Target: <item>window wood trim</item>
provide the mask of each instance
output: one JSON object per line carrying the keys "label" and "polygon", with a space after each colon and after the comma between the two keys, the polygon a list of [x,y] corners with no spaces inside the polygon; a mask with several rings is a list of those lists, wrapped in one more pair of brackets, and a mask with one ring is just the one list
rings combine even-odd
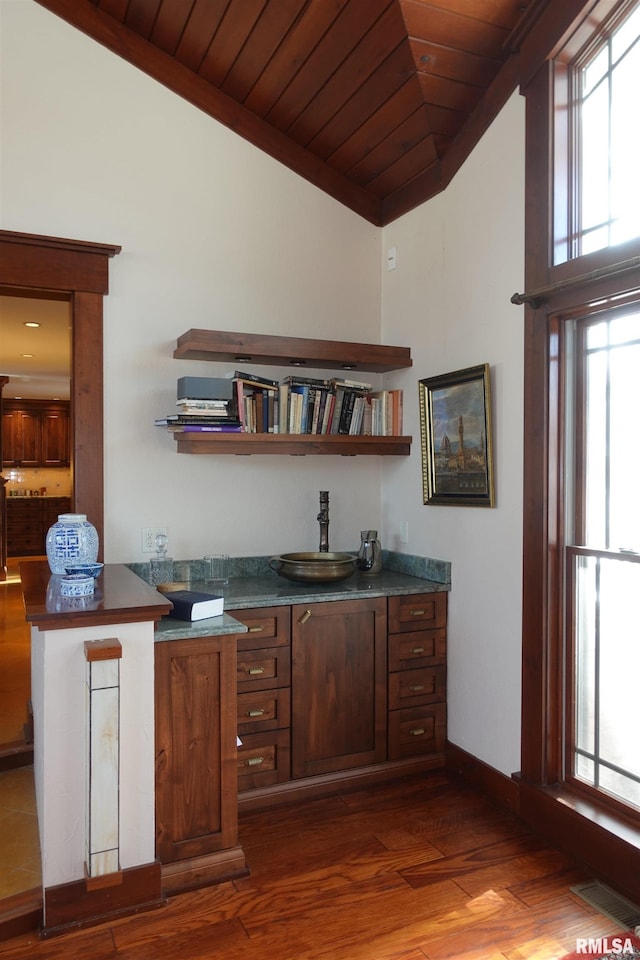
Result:
{"label": "window wood trim", "polygon": [[[640,824],[579,793],[563,780],[562,678],[563,674],[563,606],[559,592],[562,547],[563,465],[564,441],[559,429],[563,379],[558,361],[563,321],[599,301],[603,308],[628,301],[631,289],[640,289],[640,267],[626,273],[621,297],[619,277],[606,277],[580,290],[576,286],[553,293],[538,310],[526,303],[524,310],[524,431],[522,698],[521,771],[515,775],[519,786],[520,814],[531,826],[573,856],[587,862],[603,878],[634,899],[640,898]],[[534,290],[637,255],[640,245],[637,241],[553,266],[552,182],[553,134],[551,122],[553,102],[553,64],[545,61],[523,89],[526,99],[525,290]]]}

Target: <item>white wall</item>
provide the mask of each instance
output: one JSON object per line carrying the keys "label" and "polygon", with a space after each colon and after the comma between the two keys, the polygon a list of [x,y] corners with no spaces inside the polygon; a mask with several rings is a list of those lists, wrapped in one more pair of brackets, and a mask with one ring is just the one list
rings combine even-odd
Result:
{"label": "white wall", "polygon": [[[167,525],[172,556],[189,559],[211,551],[242,555],[317,548],[318,490],[331,491],[330,545],[336,549],[358,548],[360,529],[377,527],[385,546],[452,561],[454,586],[450,597],[449,738],[507,774],[519,767],[522,456],[522,315],[508,300],[523,284],[524,106],[515,94],[445,193],[380,231],[29,0],[0,0],[0,226],[6,229],[122,244],[122,253],[111,262],[111,292],[105,303],[106,560],[141,560],[140,527]],[[405,388],[405,430],[415,437],[410,458],[238,457],[177,456],[173,438],[151,424],[173,407],[178,376],[224,374],[230,365],[172,360],[176,337],[192,326],[411,345],[415,366],[376,383]],[[484,362],[491,363],[497,504],[495,510],[422,505],[417,380]],[[387,247],[397,246],[397,271],[381,269]],[[409,523],[409,544],[401,546],[397,537],[402,519]],[[281,377],[286,371],[267,367],[263,372]]]}
{"label": "white wall", "polygon": [[[508,774],[519,768],[520,725],[523,328],[522,310],[509,303],[513,292],[522,288],[524,253],[524,101],[515,94],[445,192],[389,226],[383,231],[383,249],[397,247],[397,270],[383,273],[383,340],[411,345],[414,368],[397,379],[405,389],[405,415],[415,443],[410,459],[384,467],[383,504],[383,534],[386,541],[397,544],[400,521],[409,521],[409,544],[398,549],[448,560],[452,562],[452,590],[449,599],[448,737],[454,743]],[[491,364],[496,508],[422,505],[417,381],[483,363]]]}
{"label": "white wall", "polygon": [[[182,560],[217,551],[243,555],[318,548],[318,491],[330,490],[330,546],[335,549],[358,548],[360,529],[380,526],[380,466],[378,458],[177,456],[174,439],[152,422],[175,408],[176,379],[184,375],[221,375],[231,365],[173,360],[176,337],[192,327],[380,342],[380,231],[282,166],[30,0],[0,0],[1,113],[0,224],[5,229],[121,244],[123,252],[110,263],[111,289],[105,304],[105,528],[105,558],[112,562],[141,559],[141,527],[167,525],[171,555]],[[274,377],[290,372],[267,367]]]}
{"label": "white wall", "polygon": [[[87,699],[85,642],[104,640],[108,628],[98,626],[44,631],[31,629],[31,663],[33,687],[34,730],[36,742],[34,767],[42,865],[43,888],[83,879],[86,860]],[[117,635],[121,645],[119,715],[119,856],[121,869],[152,863],[155,856],[155,754],[154,741],[153,622],[117,624]]]}

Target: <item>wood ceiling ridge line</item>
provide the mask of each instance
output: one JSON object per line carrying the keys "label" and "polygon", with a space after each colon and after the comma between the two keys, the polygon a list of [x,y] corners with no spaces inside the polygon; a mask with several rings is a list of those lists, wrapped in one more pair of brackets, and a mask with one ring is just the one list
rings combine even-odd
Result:
{"label": "wood ceiling ridge line", "polygon": [[[402,5],[413,3],[423,7],[430,7],[439,11],[456,15],[468,16],[469,0],[399,0]],[[508,31],[512,29],[514,17],[510,16],[505,9],[505,16],[502,16],[502,9],[508,5],[503,0],[502,7],[499,0],[493,0],[492,9],[485,7],[481,18],[477,17],[471,17],[477,22],[503,28]],[[524,0],[519,6],[523,7],[537,0]],[[520,17],[515,18],[517,22],[524,15],[520,13]],[[542,0],[543,4],[549,0]]]}
{"label": "wood ceiling ridge line", "polygon": [[[384,134],[380,140],[374,144],[345,170],[345,175],[351,176],[355,172],[374,154],[388,144],[390,139],[405,125],[409,123],[422,113],[426,113],[426,104],[422,103],[417,105],[415,109],[406,115],[401,117],[395,127]],[[424,136],[429,136],[433,132],[430,127]],[[425,124],[428,126],[428,116]]]}
{"label": "wood ceiling ridge line", "polygon": [[[171,56],[175,56],[177,50],[184,35],[187,26],[198,0],[191,0],[190,5],[182,4],[178,10],[168,6],[161,2],[158,7],[153,26],[148,39]],[[173,29],[172,19],[182,18],[182,23],[177,30]],[[173,36],[173,43],[169,46],[169,30]],[[171,13],[165,17],[165,13],[169,9]]]}
{"label": "wood ceiling ridge line", "polygon": [[[281,75],[276,93],[276,98],[280,96],[285,88],[297,75],[312,53],[323,39],[349,0],[333,0],[331,7],[327,4],[305,9],[307,16],[300,19],[293,30],[285,37],[269,63],[263,71],[244,101],[245,105],[255,113],[265,117],[275,101],[273,98],[267,107],[260,100],[256,103],[256,86],[273,88],[273,78],[268,74],[275,71],[282,74],[286,72],[282,67],[282,61],[298,62],[298,68],[285,79]],[[293,49],[288,49],[294,45],[298,45]]]}
{"label": "wood ceiling ridge line", "polygon": [[[285,123],[290,125],[306,110],[324,87],[353,55],[354,47],[349,38],[357,26],[360,40],[373,29],[383,13],[389,9],[389,0],[376,0],[376,4],[367,5],[368,16],[365,34],[360,33],[361,21],[354,14],[356,4],[345,4],[329,26],[325,33],[318,41],[265,115],[265,119],[279,128],[286,130]],[[339,34],[338,43],[332,42],[330,33]],[[291,109],[297,109],[298,113],[290,120]],[[381,12],[375,13],[384,4],[385,8]]]}
{"label": "wood ceiling ridge line", "polygon": [[114,31],[110,18],[100,10],[88,4],[79,9],[77,0],[35,0],[38,4],[55,14],[139,69],[261,150],[375,225],[380,226],[380,203],[378,198],[358,185],[348,182],[342,174],[254,114],[163,52],[122,25]]}
{"label": "wood ceiling ridge line", "polygon": [[514,55],[509,58],[485,95],[471,114],[460,133],[454,139],[442,159],[382,199],[382,224],[386,225],[444,190],[449,184],[479,141],[490,123],[495,118],[519,83],[520,74],[518,57]]}
{"label": "wood ceiling ridge line", "polygon": [[[398,52],[403,44],[403,40],[381,63],[377,65],[343,103],[338,106],[332,116],[304,142],[305,146],[326,159],[330,154],[341,148],[346,141],[365,123],[369,121],[393,95],[415,74],[407,62],[403,73],[399,73],[396,88],[391,88],[388,82],[384,82],[385,95],[381,98],[376,97],[372,88],[388,69],[393,74],[397,72]],[[343,125],[347,123],[348,129],[341,141],[331,140],[328,153],[315,148],[326,138],[330,129],[340,125],[342,119]],[[356,128],[348,120],[348,116],[355,111],[360,119]],[[358,103],[363,103],[359,110]]]}
{"label": "wood ceiling ridge line", "polygon": [[[299,125],[304,127],[304,116],[309,113],[309,121],[314,110],[322,109],[322,101],[329,97],[329,104],[338,102],[334,89],[337,84],[344,94],[347,80],[343,75],[353,63],[365,63],[366,67],[357,69],[345,98],[336,106],[333,114],[326,119],[321,127],[317,127],[308,139],[300,141],[307,145],[356,97],[362,94],[362,90],[387,63],[399,59],[399,53],[406,42],[404,31],[398,31],[398,35],[391,47],[387,44],[391,36],[386,21],[387,16],[395,19],[396,12],[393,6],[388,6],[378,19],[367,31],[315,93],[312,99],[286,129],[287,134],[299,139],[295,132]],[[407,58],[407,70],[412,69],[413,60],[408,51]],[[378,32],[382,29],[383,43],[379,44]],[[370,114],[364,118],[363,123],[370,118]],[[350,134],[354,132],[355,128],[350,128]],[[378,108],[372,107],[372,113]],[[372,45],[374,49],[367,49]]]}
{"label": "wood ceiling ridge line", "polygon": [[[411,35],[408,35],[407,40],[411,43],[420,44],[450,53],[457,57],[461,57],[468,61],[469,60],[479,61],[492,64],[498,68],[505,62],[505,57],[501,57],[469,51],[453,46],[448,43],[437,42],[433,40]],[[416,69],[420,69],[416,63]]]}
{"label": "wood ceiling ridge line", "polygon": [[404,19],[408,35],[416,37],[428,37],[433,42],[448,42],[454,36],[459,50],[482,55],[491,55],[490,50],[501,51],[511,32],[508,28],[495,25],[488,21],[470,17],[460,12],[453,11],[447,8],[438,8],[413,0],[401,0]]}
{"label": "wood ceiling ridge line", "polygon": [[[375,64],[359,84],[350,91],[348,97],[335,107],[334,112],[324,120],[321,126],[310,132],[308,124],[306,139],[301,141],[306,148],[323,135],[331,124],[339,123],[340,115],[346,116],[349,111],[356,111],[357,115],[356,125],[350,122],[348,133],[340,143],[332,141],[329,154],[325,154],[325,160],[333,153],[337,151],[379,112],[384,102],[390,100],[406,82],[412,79],[413,71],[407,62],[405,77],[401,76],[395,89],[389,89],[384,99],[377,101],[370,97],[366,88],[375,83],[376,76],[390,68],[394,71],[400,49],[405,41],[401,40],[393,50],[380,62]],[[287,128],[287,135],[297,138],[295,131],[299,120],[302,125],[302,115]],[[358,99],[365,101],[362,109],[357,108]]]}
{"label": "wood ceiling ridge line", "polygon": [[[280,50],[297,28],[312,0],[296,0],[294,9],[279,1],[276,7],[280,15],[280,21],[273,17],[273,29],[268,30],[271,39],[267,54],[259,60],[253,48],[256,36],[253,30],[234,64],[234,75],[225,79],[221,89],[241,103],[245,102],[264,72],[277,57]],[[261,20],[273,10],[273,5],[266,4],[261,15]],[[247,58],[252,66],[252,71],[248,71]],[[264,48],[264,43],[262,39],[257,46]],[[276,30],[275,23],[280,24],[280,28]]]}

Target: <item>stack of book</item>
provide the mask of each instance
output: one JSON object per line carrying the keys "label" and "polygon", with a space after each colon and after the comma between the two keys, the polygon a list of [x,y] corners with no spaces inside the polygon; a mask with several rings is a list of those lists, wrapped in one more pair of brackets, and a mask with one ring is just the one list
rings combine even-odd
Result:
{"label": "stack of book", "polygon": [[206,378],[184,377],[178,380],[176,405],[177,412],[156,420],[156,425],[167,427],[169,431],[177,433],[222,432],[241,432],[242,424],[239,418],[236,400],[227,380],[218,378]]}
{"label": "stack of book", "polygon": [[244,432],[257,433],[279,433],[279,381],[238,370],[226,374],[226,380],[232,384],[238,412],[238,416]]}
{"label": "stack of book", "polygon": [[241,432],[254,433],[371,436],[401,436],[403,428],[403,391],[399,389],[374,391],[372,384],[354,379],[332,378],[327,380],[291,375],[280,381],[236,370],[221,379],[184,377],[178,383],[178,412],[155,422],[174,432]]}
{"label": "stack of book", "polygon": [[283,380],[280,386],[280,432],[300,434],[398,436],[402,434],[403,405],[403,395],[401,390],[386,390],[374,392],[370,383],[350,379],[334,378],[327,380],[289,376]]}

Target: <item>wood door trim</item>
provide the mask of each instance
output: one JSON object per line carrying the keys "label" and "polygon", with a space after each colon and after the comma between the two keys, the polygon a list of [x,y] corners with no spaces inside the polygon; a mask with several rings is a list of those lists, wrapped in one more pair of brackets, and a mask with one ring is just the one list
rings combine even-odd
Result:
{"label": "wood door trim", "polygon": [[72,448],[73,510],[86,514],[98,531],[102,559],[104,523],[103,414],[103,342],[102,338],[103,298],[108,292],[108,259],[120,253],[120,246],[0,230],[0,291],[16,295],[58,298],[62,295],[71,302],[73,318],[72,333]]}

